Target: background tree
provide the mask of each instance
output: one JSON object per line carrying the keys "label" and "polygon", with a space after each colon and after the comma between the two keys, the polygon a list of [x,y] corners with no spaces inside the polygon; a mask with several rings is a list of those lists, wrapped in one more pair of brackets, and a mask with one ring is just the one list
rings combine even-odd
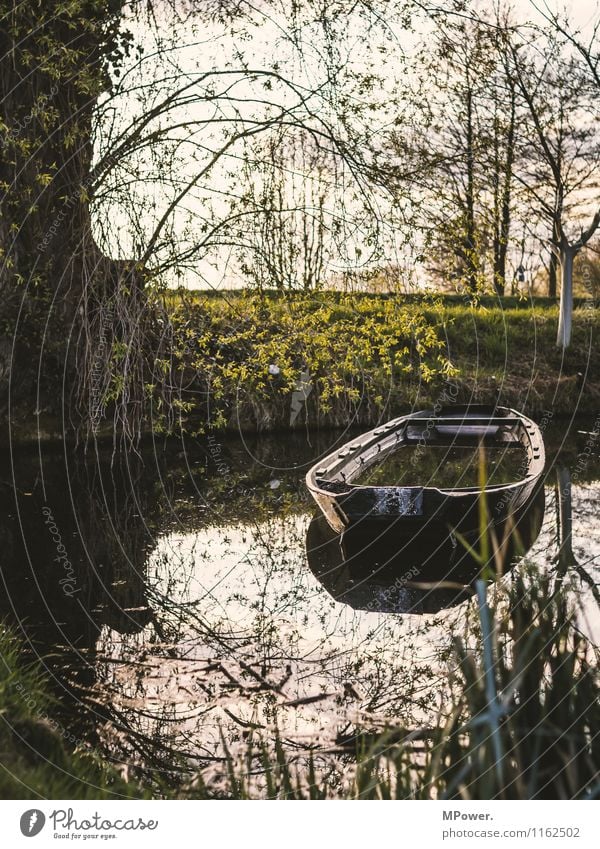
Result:
{"label": "background tree", "polygon": [[546,215],[551,225],[550,245],[559,262],[561,283],[560,310],[557,345],[564,348],[570,344],[573,300],[573,259],[593,236],[600,224],[600,210],[596,198],[600,160],[600,135],[597,128],[595,94],[585,68],[577,54],[570,50],[558,31],[549,34],[541,44],[539,36],[532,47],[526,34],[511,35],[512,62],[517,89],[529,115],[527,126],[527,166],[521,178],[533,203]]}
{"label": "background tree", "polygon": [[496,49],[494,66],[489,78],[489,84],[487,90],[491,127],[491,143],[488,148],[489,153],[488,164],[493,202],[490,207],[492,211],[492,223],[493,283],[498,296],[504,295],[507,282],[507,262],[512,228],[516,149],[520,130],[520,117],[518,113],[515,83],[510,71],[508,58],[502,47],[501,34],[496,30],[493,34]]}
{"label": "background tree", "polygon": [[423,175],[422,184],[427,196],[427,216],[430,222],[430,235],[434,251],[444,262],[437,272],[463,282],[472,292],[481,287],[485,236],[481,226],[479,201],[483,182],[482,159],[484,138],[482,98],[487,78],[491,72],[489,60],[490,44],[487,30],[461,18],[438,21],[433,39],[428,39],[424,49],[423,66],[428,80],[426,116],[423,138],[416,157],[422,164],[414,166],[416,173]]}
{"label": "background tree", "polygon": [[[370,69],[352,60],[358,44],[371,32],[370,50],[389,22],[387,11],[402,15],[403,9],[382,0],[378,5],[336,2],[325,9],[320,1],[288,2],[264,11],[241,3],[153,4],[122,0],[49,0],[43,3],[0,3],[2,24],[0,70],[2,157],[0,168],[3,213],[0,229],[3,330],[16,342],[7,357],[3,395],[37,410],[56,410],[64,385],[69,417],[94,425],[105,403],[112,402],[120,425],[138,431],[146,393],[165,377],[154,366],[163,332],[149,284],[164,285],[196,268],[222,240],[226,244],[231,225],[231,191],[222,197],[231,162],[249,150],[248,141],[279,128],[307,130],[316,146],[345,166],[345,175],[366,197],[375,163],[368,152],[372,124],[365,117],[374,105],[368,100]],[[363,103],[348,89],[358,90],[367,77]],[[238,199],[244,190],[234,185],[232,192]],[[37,398],[27,390],[35,382]]]}
{"label": "background tree", "polygon": [[261,157],[258,151],[250,159],[254,167],[247,166],[244,175],[247,188],[240,204],[245,214],[237,233],[241,269],[252,285],[260,289],[275,288],[282,290],[310,290],[324,286],[333,251],[333,235],[338,226],[331,210],[331,199],[335,192],[336,172],[335,161],[327,162],[327,158],[304,132],[291,134],[278,131],[263,144],[262,166],[257,169],[254,165]]}
{"label": "background tree", "polygon": [[420,71],[424,79],[420,109],[420,136],[412,151],[415,180],[422,193],[423,229],[428,246],[429,266],[438,279],[460,281],[473,292],[492,284],[497,294],[503,294],[506,285],[513,207],[515,153],[520,118],[514,84],[507,67],[507,57],[499,47],[498,27],[485,20],[449,16],[436,20],[434,34],[429,33],[420,55]]}

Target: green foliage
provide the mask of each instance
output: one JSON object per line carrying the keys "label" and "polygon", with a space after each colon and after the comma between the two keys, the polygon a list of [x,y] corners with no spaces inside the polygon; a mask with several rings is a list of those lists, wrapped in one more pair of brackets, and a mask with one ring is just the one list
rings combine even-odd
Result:
{"label": "green foliage", "polygon": [[[470,650],[459,641],[456,645],[458,685],[464,690],[462,715],[454,715],[445,730],[443,781],[447,797],[481,798],[580,798],[595,792],[598,779],[598,742],[596,732],[600,718],[598,652],[579,631],[577,615],[564,589],[553,587],[548,576],[532,573],[517,576],[506,599],[501,600],[493,612],[497,624],[489,636],[492,649],[495,698],[491,700],[486,685],[483,652]],[[500,759],[493,745],[493,728],[497,719],[502,753]]]}
{"label": "green foliage", "polygon": [[[195,433],[207,427],[258,430],[289,428],[291,398],[302,372],[310,373],[311,391],[296,426],[323,426],[372,423],[416,406],[427,407],[437,403],[450,382],[455,388],[454,401],[492,403],[499,395],[503,402],[534,414],[546,409],[568,412],[576,402],[581,412],[594,412],[600,399],[600,388],[593,380],[600,363],[590,340],[600,314],[588,305],[575,309],[573,344],[563,357],[554,344],[557,307],[551,300],[520,302],[516,299],[481,298],[476,304],[465,298],[389,296],[330,292],[261,295],[245,292],[208,295],[167,294],[170,348],[155,362],[152,381],[146,387],[152,410],[153,430],[187,429]],[[164,394],[163,386],[180,387],[177,404]],[[585,394],[581,395],[581,372],[583,363],[589,364]],[[276,366],[276,375],[269,372],[269,366]]]}
{"label": "green foliage", "polygon": [[0,711],[2,718],[0,725],[0,798],[14,798],[95,799],[145,796],[144,791],[133,782],[126,782],[94,751],[82,745],[74,745],[68,729],[64,729],[53,717],[55,705],[42,669],[38,663],[26,661],[20,644],[10,631],[0,624]]}
{"label": "green foliage", "polygon": [[[69,346],[65,327],[73,327],[84,315],[83,303],[91,307],[92,298],[81,298],[84,290],[97,296],[109,280],[92,237],[89,204],[96,178],[92,173],[94,113],[99,96],[111,89],[110,75],[131,47],[132,35],[120,28],[124,0],[51,0],[18,4],[0,0],[1,41],[0,62],[0,189],[2,200],[3,229],[0,238],[0,285],[4,291],[0,323],[4,335],[15,340],[13,377],[18,374],[20,386],[36,386],[36,361],[42,369],[38,407],[56,410],[61,394],[61,373],[70,387],[84,380],[85,368],[75,364],[75,346]],[[0,381],[0,397],[7,393],[6,381]],[[85,335],[93,336],[88,321]],[[27,394],[23,387],[16,396]]]}
{"label": "green foliage", "polygon": [[268,297],[243,292],[228,298],[214,298],[199,302],[176,303],[172,309],[174,376],[172,382],[187,385],[189,394],[207,392],[209,400],[205,423],[213,426],[236,425],[236,419],[252,427],[288,425],[291,398],[302,372],[309,372],[311,383],[309,406],[311,421],[346,421],[359,407],[375,418],[386,406],[390,390],[400,391],[406,381],[429,383],[436,376],[454,373],[434,323],[426,318],[420,305],[393,299],[370,299],[330,293]]}
{"label": "green foliage", "polygon": [[[203,432],[209,429],[264,431],[290,427],[290,410],[294,389],[304,369],[310,370],[311,391],[294,426],[369,426],[408,410],[428,408],[450,398],[457,403],[489,403],[497,400],[535,416],[550,408],[555,415],[570,414],[575,407],[582,414],[596,414],[600,400],[600,351],[593,341],[600,325],[600,313],[591,300],[575,302],[572,345],[563,354],[554,346],[558,308],[553,300],[480,297],[476,303],[459,296],[393,296],[323,291],[314,294],[184,293],[168,291],[160,308],[148,305],[151,338],[140,383],[144,430],[158,432]],[[127,402],[123,369],[130,369],[130,348],[116,338],[110,349],[110,378],[99,400],[107,406],[107,418],[100,422],[102,434],[113,430],[113,405]],[[61,421],[48,418],[45,428],[60,433]],[[269,375],[269,364],[279,367],[278,375]]]}

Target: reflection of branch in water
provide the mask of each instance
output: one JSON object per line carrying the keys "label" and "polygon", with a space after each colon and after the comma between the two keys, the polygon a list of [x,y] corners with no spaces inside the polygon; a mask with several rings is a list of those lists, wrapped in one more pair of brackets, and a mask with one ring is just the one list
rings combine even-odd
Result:
{"label": "reflection of branch in water", "polygon": [[572,547],[572,489],[570,471],[565,465],[556,465],[556,482],[558,514],[557,518],[558,532],[558,561],[557,580],[562,580],[569,568],[576,564],[576,559]]}
{"label": "reflection of branch in water", "polygon": [[[105,641],[103,659],[111,668],[112,679],[102,684],[122,716],[138,736],[131,739],[133,748],[143,753],[160,734],[161,723],[174,749],[193,756],[196,763],[223,762],[216,728],[223,728],[228,744],[244,746],[244,733],[260,728],[268,735],[279,722],[285,747],[306,753],[335,743],[337,728],[351,716],[373,728],[391,715],[408,717],[409,712],[431,708],[429,693],[416,685],[425,671],[429,690],[436,688],[430,657],[425,665],[411,654],[420,628],[402,628],[403,640],[399,641],[394,622],[383,620],[360,636],[360,616],[347,620],[314,583],[303,562],[304,526],[294,518],[276,517],[251,530],[246,526],[240,578],[234,578],[230,596],[215,598],[204,589],[202,572],[190,583],[190,577],[204,562],[196,549],[190,559],[188,545],[179,556],[171,549],[165,564],[167,582],[151,582],[146,594],[154,611],[155,625],[150,655],[142,659],[148,647],[148,634],[110,646]],[[228,609],[229,597],[251,615],[237,620],[234,612],[213,624],[210,609]],[[301,618],[311,606],[320,623],[313,639],[306,639]],[[222,541],[218,557],[227,575],[233,574],[227,555],[229,543]],[[211,539],[213,558],[206,563],[211,587],[222,578],[209,570],[219,541]],[[202,603],[188,599],[197,581]],[[167,752],[154,752],[155,763],[165,759]],[[326,716],[328,733],[317,732]],[[139,686],[135,681],[137,669],[141,670]],[[341,640],[340,627],[350,641]],[[181,586],[188,588],[181,599]],[[132,751],[122,749],[124,758]]]}
{"label": "reflection of branch in water", "polygon": [[584,567],[575,561],[574,567],[579,575],[588,585],[598,605],[600,606],[600,592],[598,589],[598,584]]}
{"label": "reflection of branch in water", "polygon": [[[242,551],[239,555],[228,531],[216,531],[205,543],[200,531],[195,552],[170,548],[164,556],[165,581],[146,579],[157,547],[155,534],[171,513],[173,492],[158,489],[152,470],[109,467],[99,464],[70,471],[65,485],[65,468],[57,470],[51,486],[49,469],[45,468],[48,499],[86,591],[85,620],[70,616],[61,593],[54,608],[68,624],[68,640],[77,647],[68,682],[62,668],[57,680],[78,696],[66,709],[73,722],[86,718],[86,740],[95,739],[109,761],[129,765],[158,787],[162,776],[176,784],[204,763],[225,763],[219,733],[222,728],[229,745],[243,747],[248,733],[260,726],[267,735],[281,722],[282,742],[290,751],[306,752],[335,743],[338,728],[352,718],[374,728],[392,716],[405,724],[414,711],[436,710],[430,692],[437,688],[428,638],[422,640],[428,658],[417,657],[415,646],[431,629],[422,625],[401,628],[390,619],[351,614],[325,594],[305,566],[303,547],[305,530],[300,498],[293,497],[290,511],[283,502],[268,507],[264,521],[231,523],[231,512],[224,512],[235,534],[241,527]],[[24,502],[29,537],[40,542],[39,572],[42,576],[47,537],[35,532],[41,518]],[[21,577],[10,585],[10,596],[26,599]],[[91,675],[84,682],[76,662],[85,656]],[[436,638],[448,642],[449,622]],[[54,632],[48,636],[39,630],[37,636],[50,646]],[[65,500],[67,484],[74,497]],[[202,592],[193,598],[196,582]],[[239,511],[239,498],[230,510]],[[208,589],[203,585],[205,564]]]}
{"label": "reflection of branch in water", "polygon": [[578,561],[573,551],[572,544],[572,487],[570,471],[565,465],[556,465],[556,482],[558,513],[557,519],[558,531],[558,558],[557,583],[560,584],[569,569],[573,569],[589,587],[596,602],[600,605],[600,592],[597,584],[587,570]]}

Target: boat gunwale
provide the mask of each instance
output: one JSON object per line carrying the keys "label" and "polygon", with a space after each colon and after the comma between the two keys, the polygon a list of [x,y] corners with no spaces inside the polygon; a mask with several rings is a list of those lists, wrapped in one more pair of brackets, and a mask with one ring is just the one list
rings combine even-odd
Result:
{"label": "boat gunwale", "polygon": [[[457,423],[465,424],[480,421],[493,427],[494,420],[500,420],[500,425],[512,420],[513,428],[522,427],[527,435],[527,445],[518,440],[527,453],[528,471],[526,475],[512,482],[485,487],[484,491],[491,494],[502,493],[524,487],[541,476],[545,467],[545,450],[542,435],[539,427],[532,419],[510,408],[492,408],[507,411],[504,415],[487,414],[476,409],[482,405],[473,405],[474,415],[468,416],[468,407],[461,416],[457,408],[455,416],[437,414],[433,411],[424,410],[392,419],[384,425],[380,425],[363,435],[364,442],[355,449],[354,456],[360,456],[359,449],[366,450],[412,422],[427,422],[436,421],[446,425]],[[480,493],[480,486],[459,487],[413,486],[357,484],[351,482],[329,481],[325,478],[316,474],[317,470],[328,463],[347,459],[339,457],[341,453],[349,449],[353,439],[337,450],[328,455],[310,469],[306,476],[306,484],[312,494],[318,494],[331,499],[345,496],[354,491],[379,491],[387,489],[436,493],[441,496],[453,498]],[[340,492],[320,486],[321,482],[340,486]],[[540,443],[534,446],[536,436]]]}

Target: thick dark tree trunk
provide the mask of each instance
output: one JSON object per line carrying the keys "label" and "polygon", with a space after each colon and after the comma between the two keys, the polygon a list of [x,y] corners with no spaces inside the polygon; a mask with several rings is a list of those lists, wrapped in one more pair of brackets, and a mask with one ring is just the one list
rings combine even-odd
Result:
{"label": "thick dark tree trunk", "polygon": [[53,288],[61,281],[74,291],[75,300],[81,289],[80,269],[82,253],[90,249],[89,178],[92,156],[92,121],[96,100],[107,84],[105,68],[114,40],[114,30],[121,3],[113,0],[68,4],[55,0],[17,4],[4,0],[0,5],[4,14],[0,37],[0,113],[4,125],[2,136],[3,155],[0,161],[0,177],[4,191],[0,238],[3,251],[1,283],[10,289],[15,283],[43,283]]}
{"label": "thick dark tree trunk", "polygon": [[93,115],[97,99],[108,86],[107,64],[118,57],[118,26],[123,0],[78,0],[68,4],[58,0],[40,0],[17,4],[0,0],[0,119],[2,214],[0,218],[0,291],[5,332],[13,336],[10,365],[4,360],[2,393],[5,404],[9,385],[13,403],[56,413],[62,399],[70,405],[76,395],[80,407],[93,402],[80,387],[91,379],[91,363],[83,350],[94,345],[94,319],[127,271],[127,264],[115,262],[102,254],[93,239],[90,214]]}

